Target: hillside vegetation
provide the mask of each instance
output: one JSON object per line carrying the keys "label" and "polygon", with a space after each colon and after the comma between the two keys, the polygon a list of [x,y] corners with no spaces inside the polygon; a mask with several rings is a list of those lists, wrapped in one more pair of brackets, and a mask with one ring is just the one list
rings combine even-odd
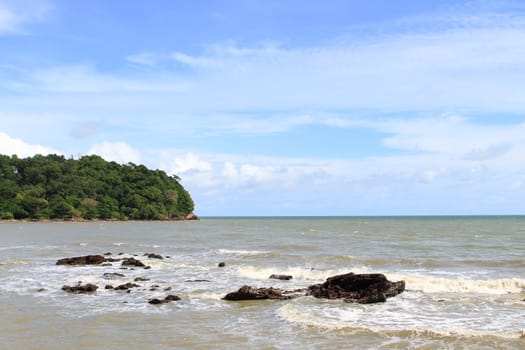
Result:
{"label": "hillside vegetation", "polygon": [[162,170],[151,170],[142,165],[131,164],[121,165],[115,162],[108,162],[98,156],[85,156],[79,159],[67,159],[60,155],[36,156],[23,159],[0,155],[0,219],[29,219],[33,220],[50,219],[80,219],[157,220],[183,218],[193,213],[194,205],[191,195],[180,185],[178,176],[169,176]]}

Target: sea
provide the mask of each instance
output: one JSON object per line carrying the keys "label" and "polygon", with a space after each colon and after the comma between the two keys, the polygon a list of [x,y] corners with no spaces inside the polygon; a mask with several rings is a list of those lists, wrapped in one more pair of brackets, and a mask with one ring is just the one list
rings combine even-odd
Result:
{"label": "sea", "polygon": [[[459,217],[282,217],[202,218],[198,221],[162,222],[0,222],[0,349],[271,349],[525,349],[525,216],[495,216]],[[383,273],[391,281],[406,281],[406,291],[381,304],[358,304],[305,296],[290,300],[226,301],[223,297],[245,285],[293,290],[324,282],[327,277],[347,273]],[[98,253],[113,258],[134,257],[152,268],[124,267],[118,261],[106,266],[56,266],[57,259]],[[97,284],[98,290],[91,294],[75,294],[64,292],[62,285]],[[148,302],[154,298],[163,299],[171,293],[182,299],[154,306]],[[128,290],[105,289],[106,285],[118,286],[129,282],[139,285]],[[292,275],[292,280],[268,279],[271,274]],[[146,257],[150,253],[160,254],[164,259]]]}

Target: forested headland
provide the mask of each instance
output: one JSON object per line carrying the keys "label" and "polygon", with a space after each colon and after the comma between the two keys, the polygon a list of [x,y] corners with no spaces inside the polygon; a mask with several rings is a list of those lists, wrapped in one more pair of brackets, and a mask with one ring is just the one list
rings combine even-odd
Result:
{"label": "forested headland", "polygon": [[146,166],[130,163],[123,165],[113,162],[109,162],[98,156],[92,155],[74,159],[68,159],[59,155],[39,155],[22,159],[15,156],[0,155],[0,219],[7,220],[15,219],[42,220],[100,219],[105,220],[168,220],[193,217],[194,203],[190,195],[180,183],[176,175],[170,176],[160,170],[150,170]]}

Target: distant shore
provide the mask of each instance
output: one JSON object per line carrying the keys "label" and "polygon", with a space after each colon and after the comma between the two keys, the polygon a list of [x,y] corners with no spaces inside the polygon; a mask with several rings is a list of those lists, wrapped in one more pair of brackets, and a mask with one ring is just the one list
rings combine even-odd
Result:
{"label": "distant shore", "polygon": [[179,217],[167,218],[161,219],[141,220],[131,219],[127,220],[123,219],[88,219],[82,218],[60,219],[0,219],[0,223],[27,223],[44,223],[67,222],[81,222],[79,223],[88,222],[158,222],[181,221],[190,221],[201,220],[198,216],[192,213],[185,216]]}

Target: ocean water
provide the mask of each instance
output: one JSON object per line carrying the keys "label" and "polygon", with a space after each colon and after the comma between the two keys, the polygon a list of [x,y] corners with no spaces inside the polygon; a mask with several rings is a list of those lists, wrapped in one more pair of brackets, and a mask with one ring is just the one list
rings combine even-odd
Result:
{"label": "ocean water", "polygon": [[[0,349],[259,349],[525,349],[525,217],[351,217],[347,218],[207,218],[189,222],[4,223],[0,223]],[[304,297],[286,301],[262,301],[232,302],[221,300],[224,295],[246,284],[258,287],[276,287],[292,290],[323,282],[329,276],[348,272],[363,273],[382,272],[391,280],[406,280],[406,291],[384,303],[363,305]],[[121,269],[120,262],[107,266],[56,266],[59,258],[111,252],[113,258],[134,256],[152,268]],[[61,290],[62,285],[73,285],[81,281],[100,286],[94,295],[69,294]],[[117,285],[133,281],[138,277],[148,278],[129,292],[103,289],[106,284]],[[180,301],[159,305],[148,304],[150,298],[163,298],[170,293],[180,296]],[[293,275],[290,281],[269,280],[273,273]],[[125,276],[109,281],[102,276],[107,272],[121,273]],[[144,253],[156,253],[166,257],[162,260],[147,258]],[[218,262],[225,262],[226,267],[218,268]]]}

